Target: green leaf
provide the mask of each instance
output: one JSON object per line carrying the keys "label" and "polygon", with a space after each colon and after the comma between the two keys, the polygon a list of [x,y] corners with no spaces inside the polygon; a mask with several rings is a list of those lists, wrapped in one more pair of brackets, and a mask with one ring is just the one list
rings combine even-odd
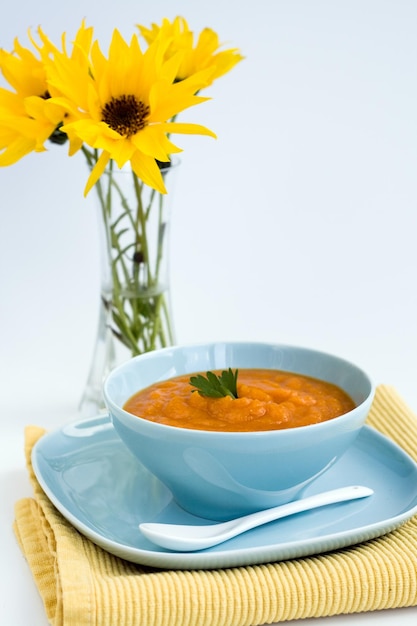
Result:
{"label": "green leaf", "polygon": [[223,371],[220,377],[221,382],[223,387],[227,388],[230,391],[231,395],[237,398],[237,382],[238,370],[236,369],[234,373],[230,367],[228,371]]}
{"label": "green leaf", "polygon": [[206,377],[200,374],[190,377],[190,384],[196,388],[191,391],[194,392],[198,392],[201,396],[218,398],[222,397],[229,396],[235,399],[238,397],[237,392],[237,380],[238,372],[237,368],[234,373],[230,367],[228,370],[222,371],[219,376],[210,371],[206,372]]}

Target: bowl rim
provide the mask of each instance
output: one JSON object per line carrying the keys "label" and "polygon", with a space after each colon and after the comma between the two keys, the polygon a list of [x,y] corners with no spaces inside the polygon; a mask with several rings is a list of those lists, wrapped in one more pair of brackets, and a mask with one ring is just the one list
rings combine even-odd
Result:
{"label": "bowl rim", "polygon": [[[113,418],[109,405],[115,410],[121,412],[124,418],[133,421],[139,420],[145,427],[168,433],[189,433],[195,436],[219,436],[223,439],[232,438],[266,437],[280,432],[280,437],[288,437],[295,432],[303,433],[307,430],[315,430],[327,428],[333,423],[339,424],[343,421],[350,421],[353,414],[359,412],[365,404],[371,405],[376,389],[374,382],[367,372],[355,363],[335,354],[308,347],[290,344],[254,341],[219,341],[196,342],[171,346],[138,355],[119,365],[108,374],[103,385],[103,395],[112,420]],[[108,388],[112,378],[127,368],[133,367],[135,362],[153,359],[162,353],[175,352],[186,349],[194,349],[221,346],[233,346],[279,348],[291,349],[300,352],[307,352],[323,357],[333,359],[354,369],[362,376],[369,386],[368,394],[361,402],[348,412],[326,421],[297,427],[279,429],[244,431],[229,431],[196,429],[159,423],[131,413],[127,411],[111,399]],[[151,383],[145,387],[138,389],[138,392],[154,383]],[[280,369],[267,367],[261,369]]]}

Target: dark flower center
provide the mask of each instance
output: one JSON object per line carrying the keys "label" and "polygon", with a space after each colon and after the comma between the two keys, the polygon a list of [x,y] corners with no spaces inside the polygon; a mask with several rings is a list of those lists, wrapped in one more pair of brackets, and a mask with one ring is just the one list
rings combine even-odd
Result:
{"label": "dark flower center", "polygon": [[133,95],[123,95],[117,98],[113,98],[102,108],[102,120],[111,128],[123,136],[128,138],[140,131],[146,126],[148,117],[150,112],[150,107]]}

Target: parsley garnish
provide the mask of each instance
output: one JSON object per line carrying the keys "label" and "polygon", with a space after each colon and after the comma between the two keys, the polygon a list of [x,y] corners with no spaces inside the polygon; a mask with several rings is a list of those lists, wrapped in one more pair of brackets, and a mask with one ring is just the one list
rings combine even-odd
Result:
{"label": "parsley garnish", "polygon": [[227,371],[223,371],[219,376],[210,371],[206,372],[206,377],[200,374],[190,377],[190,384],[197,388],[192,390],[192,392],[197,391],[201,396],[205,396],[217,398],[229,396],[235,399],[238,397],[237,392],[237,380],[238,372],[237,368],[234,373],[230,367]]}

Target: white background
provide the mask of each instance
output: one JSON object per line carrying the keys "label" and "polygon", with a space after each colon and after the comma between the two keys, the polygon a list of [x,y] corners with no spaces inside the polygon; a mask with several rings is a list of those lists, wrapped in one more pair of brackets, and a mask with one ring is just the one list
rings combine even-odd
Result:
{"label": "white background", "polygon": [[[27,46],[26,30],[40,25],[57,44],[63,31],[71,38],[84,16],[105,49],[114,26],[129,38],[137,22],[146,25],[182,14],[195,32],[210,25],[229,47],[239,47],[246,59],[207,92],[213,100],[181,115],[181,120],[202,123],[216,132],[219,139],[177,136],[177,143],[185,149],[174,194],[171,236],[171,278],[173,309],[178,343],[222,339],[257,340],[298,344],[333,352],[363,366],[376,382],[394,385],[409,405],[417,412],[417,245],[417,3],[412,0],[216,0],[206,3],[183,0],[119,0],[110,4],[97,0],[76,0],[58,5],[51,0],[14,0],[0,22],[0,46],[10,51],[15,35]],[[2,504],[1,517],[4,579],[0,595],[0,612],[3,624],[42,626],[47,622],[26,566],[16,546],[11,530],[14,500],[31,492],[25,476],[22,448],[24,426],[30,422],[54,429],[75,416],[91,360],[98,312],[99,267],[94,194],[83,200],[86,169],[81,155],[69,158],[65,147],[51,147],[47,153],[31,155],[12,167],[0,169],[0,402],[2,435],[0,441]],[[395,616],[388,612],[322,620],[324,624],[384,624]],[[415,623],[416,608],[396,612],[395,619],[403,624]]]}

